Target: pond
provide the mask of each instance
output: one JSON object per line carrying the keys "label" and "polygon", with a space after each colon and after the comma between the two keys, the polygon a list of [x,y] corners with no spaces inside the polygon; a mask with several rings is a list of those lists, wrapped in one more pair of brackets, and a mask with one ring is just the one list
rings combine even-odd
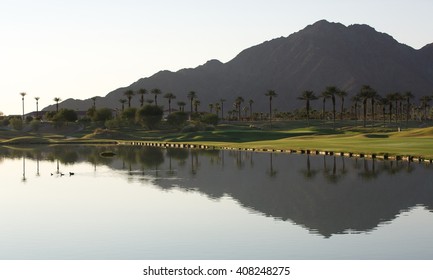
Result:
{"label": "pond", "polygon": [[[153,147],[113,146],[66,146],[0,147],[0,223],[0,259],[54,260],[69,259],[77,260],[98,259],[108,260],[161,259],[372,259],[433,259],[433,166],[399,161],[382,161],[329,156],[261,153],[234,151],[179,149],[161,149]],[[103,152],[115,152],[114,156],[104,156]]]}

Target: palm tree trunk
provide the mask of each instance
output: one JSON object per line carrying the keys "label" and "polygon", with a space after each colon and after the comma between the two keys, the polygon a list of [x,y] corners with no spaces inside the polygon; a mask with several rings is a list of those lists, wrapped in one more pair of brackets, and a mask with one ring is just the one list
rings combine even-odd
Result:
{"label": "palm tree trunk", "polygon": [[323,98],[322,107],[322,120],[326,119],[325,118],[325,108],[326,100],[327,99]]}
{"label": "palm tree trunk", "polygon": [[341,122],[343,120],[343,116],[344,104],[344,97],[342,97],[341,100],[341,105],[340,118]]}
{"label": "palm tree trunk", "polygon": [[270,95],[269,104],[269,111],[270,109],[269,113],[270,125],[272,129],[272,98]]}
{"label": "palm tree trunk", "polygon": [[335,101],[335,97],[333,94],[332,96],[333,112],[333,127],[335,130],[335,120],[336,116]]}
{"label": "palm tree trunk", "polygon": [[363,104],[363,127],[366,127],[366,123],[367,109],[367,99],[364,99]]}

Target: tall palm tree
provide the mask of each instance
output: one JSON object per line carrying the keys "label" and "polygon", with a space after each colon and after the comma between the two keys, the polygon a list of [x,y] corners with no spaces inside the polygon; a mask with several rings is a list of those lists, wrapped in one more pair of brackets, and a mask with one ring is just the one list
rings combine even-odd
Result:
{"label": "tall palm tree", "polygon": [[411,100],[412,98],[413,100],[414,96],[410,91],[406,91],[403,95],[403,96],[406,101],[406,128],[408,125],[408,123],[410,115]]}
{"label": "tall palm tree", "polygon": [[396,123],[398,122],[400,118],[399,115],[400,115],[399,108],[399,102],[401,102],[402,98],[402,97],[401,93],[397,92],[396,92],[392,95],[394,95],[393,100],[394,98],[395,106],[395,117],[396,117],[395,121]]}
{"label": "tall palm tree", "polygon": [[269,117],[271,128],[272,126],[272,99],[278,96],[278,94],[273,90],[267,90],[269,91],[265,93],[265,96],[269,97]]}
{"label": "tall palm tree", "polygon": [[38,102],[40,98],[41,97],[34,97],[34,98],[36,101],[36,118],[40,118],[39,117]]}
{"label": "tall palm tree", "polygon": [[423,118],[426,119],[427,119],[427,109],[429,106],[429,104],[432,99],[432,97],[430,96],[422,96],[420,99],[422,109],[423,107],[424,114]]}
{"label": "tall palm tree", "polygon": [[224,120],[224,102],[227,100],[222,98],[220,99],[221,109],[221,119]]}
{"label": "tall palm tree", "polygon": [[376,93],[374,89],[373,89],[368,85],[363,85],[359,93],[363,103],[363,118],[364,116],[363,122],[363,126],[366,127],[367,109],[367,103],[368,99],[372,98]]}
{"label": "tall palm tree", "polygon": [[56,97],[53,99],[56,103],[56,112],[58,112],[59,108],[59,103],[61,100],[61,98],[57,97]]}
{"label": "tall palm tree", "polygon": [[147,90],[148,89],[142,88],[141,87],[138,91],[139,94],[141,95],[140,100],[140,107],[143,107],[144,103],[144,95],[148,93]]}
{"label": "tall palm tree", "polygon": [[194,110],[197,115],[198,111],[198,107],[199,107],[201,103],[199,99],[197,98],[196,98],[193,100]]}
{"label": "tall palm tree", "polygon": [[20,94],[22,97],[22,119],[24,122],[24,98],[26,95],[26,93],[25,92],[21,92]]}
{"label": "tall palm tree", "polygon": [[190,91],[187,96],[190,101],[190,112],[192,116],[193,110],[193,100],[197,98],[197,95],[195,91]]}
{"label": "tall palm tree", "polygon": [[381,96],[375,92],[372,92],[370,95],[371,104],[372,120],[372,121],[374,125],[375,117],[375,105],[377,100],[378,102],[381,98]]}
{"label": "tall palm tree", "polygon": [[156,88],[155,88],[151,90],[151,93],[155,95],[154,96],[155,105],[158,106],[157,100],[157,96],[161,94],[162,93],[160,89]]}
{"label": "tall palm tree", "polygon": [[[327,94],[328,98],[331,98],[332,103],[333,125],[335,129],[335,122],[336,112],[335,105],[336,107],[336,102],[335,97],[339,90],[336,86],[330,86],[326,87],[324,94],[326,96]],[[327,98],[324,98],[324,99],[325,100]]]}
{"label": "tall palm tree", "polygon": [[221,111],[221,104],[219,103],[215,103],[214,106],[217,117],[218,116],[220,111]]}
{"label": "tall palm tree", "polygon": [[319,98],[317,97],[316,97],[313,91],[309,91],[307,90],[303,92],[301,96],[298,97],[299,101],[300,100],[306,101],[306,107],[307,121],[308,125],[310,124],[309,120],[310,114],[310,101],[316,100]]}
{"label": "tall palm tree", "polygon": [[182,101],[178,101],[180,102],[177,102],[178,107],[179,105],[179,110],[180,112],[184,112],[184,108],[186,104],[186,103]]}
{"label": "tall palm tree", "polygon": [[390,125],[392,121],[393,103],[394,102],[396,97],[395,93],[390,93],[385,96],[385,97],[387,101],[389,117],[389,121]]}
{"label": "tall palm tree", "polygon": [[359,116],[358,111],[358,103],[362,100],[359,94],[354,95],[351,99],[352,103],[354,103],[354,108],[355,118],[356,120],[360,119],[357,117]]}
{"label": "tall palm tree", "polygon": [[382,115],[383,123],[386,124],[386,106],[390,105],[389,104],[389,100],[385,97],[378,96],[377,100],[379,105],[381,106],[382,111]]}
{"label": "tall palm tree", "polygon": [[168,94],[167,92],[164,96],[164,98],[166,98],[168,100],[169,114],[171,114],[171,101],[172,99],[176,99],[176,97],[173,93],[169,92]]}
{"label": "tall palm tree", "polygon": [[127,100],[125,99],[119,99],[120,104],[121,102],[122,108],[122,113],[124,110],[124,106]]}
{"label": "tall palm tree", "polygon": [[326,90],[324,91],[320,94],[320,98],[322,98],[322,112],[321,117],[323,121],[325,118],[326,104],[326,100],[330,98],[329,94]]}
{"label": "tall palm tree", "polygon": [[214,105],[215,104],[212,103],[208,104],[208,105],[210,113],[211,115],[213,112]]}
{"label": "tall palm tree", "polygon": [[92,97],[91,99],[93,102],[93,109],[96,110],[96,102],[97,96]]}
{"label": "tall palm tree", "polygon": [[235,99],[235,103],[236,109],[238,113],[238,119],[240,122],[241,118],[241,105],[244,101],[243,97],[239,96]]}
{"label": "tall palm tree", "polygon": [[128,101],[128,108],[131,108],[131,100],[132,98],[135,94],[133,90],[126,90],[128,91],[124,92],[124,95],[127,97]]}
{"label": "tall palm tree", "polygon": [[249,105],[250,117],[250,121],[252,121],[252,115],[253,113],[252,106],[254,103],[254,101],[255,100],[251,99],[248,101]]}
{"label": "tall palm tree", "polygon": [[344,104],[345,98],[346,96],[347,98],[348,94],[347,92],[343,90],[338,90],[340,91],[337,91],[336,95],[340,98],[341,102],[340,113],[340,119],[342,122],[343,118]]}

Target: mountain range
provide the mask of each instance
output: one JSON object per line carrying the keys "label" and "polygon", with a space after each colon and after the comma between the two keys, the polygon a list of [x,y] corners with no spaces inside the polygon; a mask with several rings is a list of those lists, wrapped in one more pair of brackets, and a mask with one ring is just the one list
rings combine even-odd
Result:
{"label": "mountain range", "polygon": [[[327,86],[334,85],[345,90],[352,96],[357,93],[363,84],[369,85],[382,95],[393,92],[411,91],[417,98],[433,93],[433,43],[418,50],[397,41],[388,34],[378,32],[370,26],[357,24],[348,26],[321,20],[289,36],[270,40],[244,50],[229,62],[223,63],[217,60],[210,60],[204,64],[192,69],[183,69],[176,72],[161,71],[149,77],[140,79],[128,86],[113,90],[105,96],[97,98],[97,107],[121,108],[120,99],[125,99],[124,92],[130,89],[137,93],[140,88],[148,89],[159,88],[163,93],[171,92],[177,96],[176,101],[184,101],[188,104],[187,93],[194,90],[201,102],[201,110],[207,110],[208,103],[216,103],[222,98],[226,99],[229,107],[237,96],[242,96],[246,102],[251,99],[254,101],[254,111],[267,111],[268,102],[265,93],[270,89],[275,90],[278,95],[274,106],[280,111],[287,111],[304,106],[297,98],[304,90],[313,90],[318,96]],[[59,107],[86,110],[92,106],[93,102],[90,98],[85,100],[68,99],[60,103]],[[135,96],[132,100],[132,106],[139,106],[139,97]],[[166,105],[166,101],[159,95],[160,104]],[[56,106],[50,105],[43,110],[54,110]],[[152,99],[153,95],[146,98]]]}

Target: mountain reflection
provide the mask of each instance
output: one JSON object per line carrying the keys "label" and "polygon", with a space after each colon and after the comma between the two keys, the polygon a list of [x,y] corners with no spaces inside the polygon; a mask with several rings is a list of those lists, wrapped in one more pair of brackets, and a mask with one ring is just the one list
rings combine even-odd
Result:
{"label": "mountain reflection", "polygon": [[[192,189],[202,193],[213,199],[229,196],[245,207],[269,217],[298,224],[317,234],[327,237],[336,234],[371,231],[377,228],[379,224],[391,221],[402,212],[407,211],[417,206],[423,206],[429,210],[433,211],[433,186],[429,183],[433,178],[433,167],[408,162],[394,161],[380,161],[368,159],[356,159],[332,156],[293,155],[236,151],[173,149],[162,149],[154,147],[114,146],[45,146],[34,148],[13,148],[0,147],[0,165],[4,158],[23,159],[23,181],[29,181],[26,177],[26,159],[37,161],[37,174],[45,172],[39,169],[39,161],[50,161],[65,165],[83,162],[91,163],[95,169],[100,165],[107,166],[114,170],[125,170],[129,180],[143,180],[144,176],[150,176],[158,187],[162,189],[182,188],[188,190]],[[106,151],[114,152],[116,156],[110,157],[101,156]]]}

